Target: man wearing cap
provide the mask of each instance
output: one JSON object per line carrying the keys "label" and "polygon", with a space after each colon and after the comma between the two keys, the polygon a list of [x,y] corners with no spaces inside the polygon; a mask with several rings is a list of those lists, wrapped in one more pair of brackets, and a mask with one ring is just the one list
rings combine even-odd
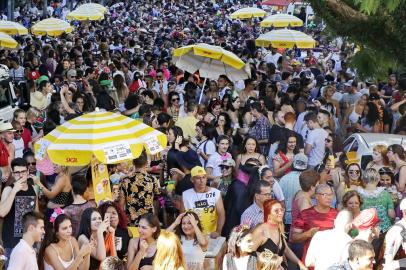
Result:
{"label": "man wearing cap", "polygon": [[259,224],[264,222],[264,217],[263,206],[264,202],[272,197],[272,189],[270,183],[261,179],[260,181],[255,184],[254,189],[254,200],[253,204],[246,209],[241,216],[241,224],[248,224],[252,228]]}
{"label": "man wearing cap", "polygon": [[403,214],[403,218],[394,224],[387,232],[385,238],[385,251],[384,255],[385,261],[385,266],[388,269],[397,269],[400,267],[406,268],[406,259],[401,259],[398,261],[394,260],[395,257],[400,251],[402,255],[402,251],[398,249],[402,248],[404,254],[406,245],[406,199],[403,199],[399,206]]}
{"label": "man wearing cap", "polygon": [[182,197],[183,205],[182,210],[192,210],[198,214],[201,222],[203,233],[209,233],[212,238],[217,238],[221,233],[225,220],[225,212],[220,190],[207,186],[207,175],[205,169],[199,166],[195,166],[191,171],[192,182],[194,187],[183,192]]}
{"label": "man wearing cap", "polygon": [[1,122],[0,125],[0,137],[1,135],[0,142],[0,167],[2,170],[3,175],[3,179],[7,179],[6,178],[5,176],[10,173],[9,172],[10,170],[9,166],[12,159],[13,160],[15,156],[15,147],[13,143],[15,130],[10,122]]}
{"label": "man wearing cap", "polygon": [[[297,192],[301,190],[300,181],[300,177],[303,171],[307,169],[308,160],[307,156],[302,153],[299,153],[294,156],[292,166],[292,171],[285,175],[279,180],[279,184],[281,188],[284,195],[285,201],[285,224],[289,226],[292,224],[292,218],[291,214],[292,208],[292,202]],[[286,230],[289,231],[289,228]]]}
{"label": "man wearing cap", "polygon": [[360,99],[362,95],[358,90],[358,82],[355,80],[350,80],[344,84],[346,93],[344,93],[340,101],[341,105],[342,105],[344,110],[353,105]]}

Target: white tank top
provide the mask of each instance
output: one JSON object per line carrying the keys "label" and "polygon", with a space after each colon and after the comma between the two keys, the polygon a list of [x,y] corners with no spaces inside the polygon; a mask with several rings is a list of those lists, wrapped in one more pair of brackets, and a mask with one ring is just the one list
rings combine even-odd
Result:
{"label": "white tank top", "polygon": [[181,236],[182,249],[185,256],[187,267],[188,270],[203,270],[203,269],[205,254],[202,249],[198,242],[195,245],[195,240],[187,240],[185,236]]}
{"label": "white tank top", "polygon": [[183,192],[182,197],[185,210],[192,210],[198,215],[201,222],[202,228],[203,233],[208,234],[216,231],[217,223],[217,218],[216,203],[221,196],[220,192],[217,188],[208,187],[208,191],[205,193],[198,193],[192,188]]}
{"label": "white tank top", "polygon": [[[75,259],[74,254],[73,247],[70,240],[69,239],[69,243],[71,247],[71,249],[72,259],[70,261],[66,261],[62,260],[62,259],[59,254],[58,250],[51,244],[50,246],[57,252],[57,255],[58,259],[63,266],[64,268],[68,268],[74,261]],[[45,258],[44,260],[44,270],[54,270],[54,268],[45,261]]]}

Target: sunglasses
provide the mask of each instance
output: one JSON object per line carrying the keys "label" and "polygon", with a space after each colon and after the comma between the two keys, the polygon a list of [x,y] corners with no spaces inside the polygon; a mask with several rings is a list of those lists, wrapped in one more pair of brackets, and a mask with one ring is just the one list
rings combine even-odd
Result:
{"label": "sunglasses", "polygon": [[76,78],[76,76],[70,76],[70,78]]}
{"label": "sunglasses", "polygon": [[221,171],[222,170],[226,170],[225,169],[227,170],[231,168],[231,166],[220,166]]}
{"label": "sunglasses", "polygon": [[349,170],[349,174],[358,174],[361,172],[358,170]]}
{"label": "sunglasses", "polygon": [[177,98],[173,98],[175,99],[171,99],[171,101],[179,101],[181,99]]}
{"label": "sunglasses", "polygon": [[27,165],[30,166],[30,165],[35,166],[36,164],[36,162],[27,162]]}
{"label": "sunglasses", "polygon": [[23,130],[16,130],[15,133],[18,134],[22,134],[23,132]]}
{"label": "sunglasses", "polygon": [[386,167],[382,167],[379,171],[378,170],[379,174],[383,175],[384,174],[388,174],[393,175],[393,173],[391,169]]}
{"label": "sunglasses", "polygon": [[325,139],[325,142],[330,143],[333,141],[330,139]]}

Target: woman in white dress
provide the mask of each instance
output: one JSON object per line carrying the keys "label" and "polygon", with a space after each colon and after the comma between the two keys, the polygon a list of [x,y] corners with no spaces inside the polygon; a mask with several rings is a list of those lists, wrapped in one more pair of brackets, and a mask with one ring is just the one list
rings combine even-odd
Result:
{"label": "woman in white dress", "polygon": [[193,212],[189,211],[179,215],[175,221],[167,230],[173,232],[176,230],[181,239],[182,249],[186,259],[187,270],[203,270],[204,259],[208,246],[208,239],[202,232],[200,221],[198,215]]}

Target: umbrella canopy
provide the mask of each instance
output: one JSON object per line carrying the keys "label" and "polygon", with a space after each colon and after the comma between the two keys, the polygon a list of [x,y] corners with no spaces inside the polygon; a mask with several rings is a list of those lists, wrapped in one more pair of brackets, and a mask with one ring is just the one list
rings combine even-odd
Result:
{"label": "umbrella canopy", "polygon": [[70,120],[59,126],[54,130],[45,136],[40,142],[36,143],[36,156],[44,156],[45,151],[53,163],[66,166],[81,166],[88,165],[94,155],[101,163],[106,164],[115,163],[136,158],[141,154],[144,146],[150,154],[155,154],[166,147],[167,142],[166,135],[141,122],[122,115],[117,113],[101,111],[95,111]]}
{"label": "umbrella canopy", "polygon": [[287,6],[294,1],[290,0],[268,0],[261,3],[261,5],[277,6],[282,7]]}
{"label": "umbrella canopy", "polygon": [[18,42],[10,36],[4,33],[0,33],[0,47],[4,48],[8,48],[13,49],[17,47],[18,46]]}
{"label": "umbrella canopy", "polygon": [[177,67],[190,73],[193,73],[199,71],[200,76],[205,78],[216,79],[221,75],[226,75],[230,80],[235,81],[248,78],[250,77],[250,73],[247,69],[245,63],[237,56],[233,53],[226,50],[218,46],[214,46],[202,43],[191,45],[175,49],[173,53],[174,58],[174,62]]}
{"label": "umbrella canopy", "polygon": [[28,34],[28,29],[26,28],[22,25],[18,23],[10,21],[0,21],[0,32],[5,33],[11,35],[24,35]]}
{"label": "umbrella canopy", "polygon": [[85,9],[90,8],[98,11],[104,14],[107,12],[107,8],[100,4],[96,3],[85,3],[87,4],[80,5],[80,6],[76,8],[79,9]]}
{"label": "umbrella canopy", "polygon": [[49,18],[41,21],[32,26],[31,31],[34,35],[41,35],[58,36],[63,34],[64,33],[70,33],[73,31],[73,27],[67,22],[59,19],[53,18]]}
{"label": "umbrella canopy", "polygon": [[297,17],[289,14],[276,14],[268,17],[263,20],[260,24],[261,27],[290,27],[288,26],[295,27],[299,27],[303,25],[303,21]]}
{"label": "umbrella canopy", "polygon": [[316,43],[313,38],[299,31],[284,29],[279,30],[274,30],[264,34],[262,34],[255,40],[256,46],[262,46],[267,47],[270,45],[275,48],[292,48],[295,46],[298,48],[314,48]]}
{"label": "umbrella canopy", "polygon": [[267,14],[266,13],[264,10],[258,8],[250,7],[246,7],[248,8],[243,8],[236,11],[231,14],[230,17],[233,19],[249,19],[255,17],[263,17]]}
{"label": "umbrella canopy", "polygon": [[70,20],[89,21],[100,20],[104,19],[104,13],[101,11],[93,7],[88,7],[90,6],[82,7],[81,5],[81,7],[67,14],[66,18]]}

